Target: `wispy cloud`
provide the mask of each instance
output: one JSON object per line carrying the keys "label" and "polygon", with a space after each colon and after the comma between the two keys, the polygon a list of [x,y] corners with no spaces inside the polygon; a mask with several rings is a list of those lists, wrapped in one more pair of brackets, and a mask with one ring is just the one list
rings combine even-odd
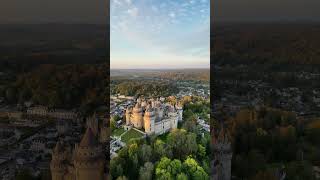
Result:
{"label": "wispy cloud", "polygon": [[[209,50],[209,22],[210,12],[209,1],[203,0],[176,0],[178,1],[164,0],[160,1],[156,0],[138,0],[134,1],[128,0],[112,0],[111,7],[111,65],[116,66],[124,65],[129,66],[130,63],[123,63],[123,61],[129,61],[134,58],[135,65],[140,64],[148,65],[153,64],[166,64],[171,65],[175,64],[186,65],[192,63],[192,58],[195,66],[199,64],[208,65],[210,61]],[[155,63],[156,59],[159,63]]]}

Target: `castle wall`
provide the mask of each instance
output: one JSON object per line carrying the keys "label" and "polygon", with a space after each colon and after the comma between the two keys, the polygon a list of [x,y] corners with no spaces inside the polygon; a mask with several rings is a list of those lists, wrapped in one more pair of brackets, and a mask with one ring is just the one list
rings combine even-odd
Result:
{"label": "castle wall", "polygon": [[159,135],[169,131],[171,128],[171,120],[169,119],[165,119],[156,123],[155,124],[155,134]]}

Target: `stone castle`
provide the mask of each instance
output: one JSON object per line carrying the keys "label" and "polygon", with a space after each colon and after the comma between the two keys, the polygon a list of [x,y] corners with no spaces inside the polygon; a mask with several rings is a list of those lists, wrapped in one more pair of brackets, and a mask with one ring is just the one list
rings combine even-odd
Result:
{"label": "stone castle", "polygon": [[50,165],[52,180],[92,180],[90,179],[102,180],[107,179],[107,175],[105,170],[106,166],[106,159],[104,154],[102,145],[99,141],[93,130],[88,126],[84,135],[82,139],[79,144],[76,144],[74,150],[72,150],[71,146],[61,141],[58,142],[55,147],[52,154],[52,159]]}
{"label": "stone castle", "polygon": [[134,107],[128,107],[125,114],[126,124],[125,128],[127,129],[131,127],[134,127],[138,129],[143,129],[147,135],[154,134],[159,135],[169,131],[170,129],[177,128],[178,124],[178,121],[182,121],[182,117],[183,109],[181,105],[175,105],[165,104],[158,100],[151,99],[147,101],[139,98],[136,103]]}
{"label": "stone castle", "polygon": [[212,171],[212,178],[210,179],[217,180],[231,180],[231,166],[232,154],[231,141],[230,143],[231,138],[228,132],[223,129],[225,128],[222,128],[219,133],[217,138],[215,135],[214,129],[213,129],[211,138],[212,142],[213,150],[214,157],[211,165]]}

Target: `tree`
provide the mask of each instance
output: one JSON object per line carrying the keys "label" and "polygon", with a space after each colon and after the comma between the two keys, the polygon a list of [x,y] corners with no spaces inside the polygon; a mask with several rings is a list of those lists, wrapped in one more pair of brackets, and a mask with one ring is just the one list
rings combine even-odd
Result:
{"label": "tree", "polygon": [[148,144],[142,144],[144,145],[140,146],[139,151],[139,157],[142,162],[146,162],[151,161],[152,154],[152,150],[151,146],[147,145]]}
{"label": "tree", "polygon": [[179,174],[180,174],[182,170],[182,166],[181,161],[177,159],[171,160],[169,158],[165,157],[163,157],[157,165],[156,168],[156,177],[160,179],[170,178],[171,179],[175,177]]}
{"label": "tree", "polygon": [[116,123],[113,117],[112,119],[111,117],[110,122],[110,127],[112,131],[116,129]]}
{"label": "tree", "polygon": [[198,131],[197,125],[195,121],[186,119],[187,120],[183,123],[182,128],[188,131],[188,132],[197,133]]}
{"label": "tree", "polygon": [[190,157],[189,157],[184,161],[183,166],[184,173],[185,171],[191,179],[198,180],[198,179],[209,180],[209,176],[208,175],[201,166],[199,166],[196,160]]}
{"label": "tree", "polygon": [[140,168],[139,176],[139,180],[152,180],[153,175],[154,165],[153,166],[152,162],[146,162],[143,167]]}
{"label": "tree", "polygon": [[265,171],[260,171],[251,179],[254,180],[276,180],[279,179],[275,177],[275,173],[273,171],[267,170]]}
{"label": "tree", "polygon": [[182,159],[189,155],[193,154],[197,152],[198,146],[196,140],[196,135],[192,133],[187,133],[187,131],[183,129],[176,129],[172,131],[171,131],[169,135],[168,134],[167,143],[168,145],[172,150],[174,157],[179,158],[177,159]]}
{"label": "tree", "polygon": [[158,139],[154,142],[153,147],[156,159],[160,159],[162,157],[167,155],[166,148],[165,149],[165,144],[162,140]]}
{"label": "tree", "polygon": [[32,175],[30,171],[26,169],[24,169],[19,172],[18,173],[16,176],[16,180],[33,180],[37,179],[33,176]]}
{"label": "tree", "polygon": [[120,157],[116,157],[112,159],[111,158],[110,165],[110,170],[111,176],[115,178],[118,177],[122,176],[124,173],[123,167],[122,164],[123,162],[121,158]]}
{"label": "tree", "polygon": [[198,144],[198,157],[201,159],[205,158],[206,154],[206,148],[204,147],[200,144]]}
{"label": "tree", "polygon": [[313,175],[312,165],[310,163],[303,161],[299,162],[291,162],[287,165],[286,169],[287,175],[287,179],[294,180],[307,179],[311,179],[309,180],[315,179]]}
{"label": "tree", "polygon": [[116,179],[117,180],[127,180],[129,179],[125,176],[121,176]]}
{"label": "tree", "polygon": [[177,175],[177,180],[188,180],[188,176],[186,174],[182,173],[181,173]]}
{"label": "tree", "polygon": [[15,102],[17,97],[16,96],[16,89],[12,87],[11,87],[7,89],[6,92],[6,96],[5,96],[8,102],[10,103],[14,103]]}

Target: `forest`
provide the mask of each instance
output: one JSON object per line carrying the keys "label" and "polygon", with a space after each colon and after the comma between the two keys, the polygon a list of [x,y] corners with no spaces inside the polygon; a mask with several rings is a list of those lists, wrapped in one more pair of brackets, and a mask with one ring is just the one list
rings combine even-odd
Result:
{"label": "forest", "polygon": [[[320,25],[311,23],[299,24],[262,23],[232,24],[218,24],[213,25],[213,32],[212,39],[214,39],[211,51],[214,58],[214,64],[219,66],[224,64],[235,65],[243,64],[250,65],[260,64],[263,68],[274,69],[304,68],[316,71],[319,67],[320,63],[320,52],[319,48],[320,34]],[[304,65],[303,67],[295,65]]]}
{"label": "forest", "polygon": [[[209,133],[202,133],[196,122],[196,113],[201,113],[201,107],[208,108],[209,103],[200,101],[198,98],[190,98],[190,97],[183,100],[185,110],[183,116],[184,122],[179,125],[182,129],[175,129],[165,134],[156,137],[154,135],[141,140],[132,140],[122,149],[118,152],[118,156],[110,160],[110,167],[111,179],[123,180],[126,179],[133,179],[146,180],[157,179],[200,180],[198,179],[208,180],[211,173],[210,165],[211,153],[211,147],[210,142],[211,138]],[[197,102],[200,104],[193,106],[192,104],[196,103]]]}
{"label": "forest", "polygon": [[31,101],[35,104],[48,106],[50,108],[62,108],[71,109],[80,107],[84,112],[89,111],[101,105],[105,104],[109,94],[109,90],[108,86],[109,82],[109,70],[107,64],[69,64],[65,65],[47,64],[37,66],[39,67],[29,72],[18,74],[9,82],[0,87],[0,96],[5,97],[5,101],[9,104],[15,104],[19,103],[22,104],[27,101]]}
{"label": "forest", "polygon": [[318,137],[320,136],[320,119],[306,119],[298,117],[295,113],[264,107],[258,110],[250,109],[244,109],[240,111],[233,117],[228,117],[222,112],[219,117],[222,117],[226,123],[232,137],[233,152],[232,167],[232,172],[236,179],[269,180],[277,179],[276,175],[279,170],[284,169],[288,179],[314,179],[312,170],[314,166],[320,166],[320,142]]}

